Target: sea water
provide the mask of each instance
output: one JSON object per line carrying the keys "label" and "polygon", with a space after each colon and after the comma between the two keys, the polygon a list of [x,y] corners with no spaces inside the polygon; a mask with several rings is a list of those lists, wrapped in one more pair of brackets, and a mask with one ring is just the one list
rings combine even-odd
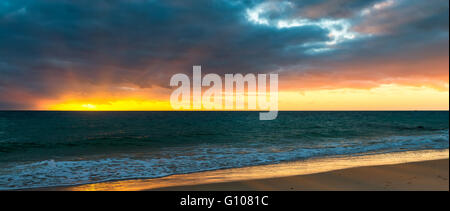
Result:
{"label": "sea water", "polygon": [[82,184],[123,179],[150,178],[210,170],[268,164],[322,157],[349,156],[430,149],[449,149],[449,111],[347,112],[306,112],[282,111],[274,121],[258,121],[259,112],[66,112],[34,111],[0,111],[0,190]]}

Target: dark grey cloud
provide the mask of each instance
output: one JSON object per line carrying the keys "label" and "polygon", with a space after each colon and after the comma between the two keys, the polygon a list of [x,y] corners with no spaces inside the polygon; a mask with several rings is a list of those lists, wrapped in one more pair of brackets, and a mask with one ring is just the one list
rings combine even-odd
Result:
{"label": "dark grey cloud", "polygon": [[[14,1],[14,9],[5,14],[1,22],[0,36],[2,37],[0,54],[2,61],[14,67],[28,71],[35,69],[44,70],[69,68],[93,76],[98,69],[105,66],[114,69],[145,71],[146,66],[154,64],[163,68],[181,60],[192,60],[187,63],[204,62],[212,59],[211,64],[220,63],[221,58],[206,58],[205,56],[212,55],[230,57],[239,53],[248,54],[250,60],[254,59],[252,51],[268,54],[279,53],[286,45],[324,39],[326,31],[316,27],[305,27],[300,30],[279,30],[263,27],[253,26],[246,22],[243,11],[245,4],[232,4],[225,1],[192,1],[188,4],[184,1],[167,2],[163,1],[20,1]],[[23,9],[27,12],[12,17],[8,15]],[[200,50],[203,55],[195,55],[196,49]],[[155,72],[161,68],[154,67]],[[183,71],[178,69],[169,71]]]}
{"label": "dark grey cloud", "polygon": [[[363,10],[383,1],[355,1],[341,0],[293,1],[287,5],[281,1],[189,0],[160,1],[156,0],[101,0],[97,1],[79,0],[4,0],[0,4],[0,109],[11,108],[15,104],[24,109],[28,101],[20,102],[12,96],[16,92],[39,98],[52,98],[68,89],[88,93],[91,86],[101,82],[117,86],[124,84],[134,84],[141,87],[166,86],[171,75],[180,72],[191,72],[192,65],[203,65],[204,72],[228,73],[242,72],[301,71],[311,69],[326,69],[335,62],[339,62],[399,56],[407,49],[409,54],[412,50],[421,56],[420,49],[428,48],[432,52],[448,51],[448,1],[432,1],[426,5],[421,1],[402,2],[383,11],[373,11],[369,16],[360,16]],[[333,40],[329,35],[332,28],[321,25],[323,20],[338,20],[350,25],[349,31],[359,33],[355,39],[347,39],[331,46],[325,43]],[[273,5],[259,15],[269,20],[271,24],[262,24],[249,20],[248,12],[264,4]],[[290,21],[299,19],[306,20],[309,24],[281,28],[274,25],[278,21]],[[377,35],[373,30],[381,30]],[[439,43],[447,43],[443,48]]]}

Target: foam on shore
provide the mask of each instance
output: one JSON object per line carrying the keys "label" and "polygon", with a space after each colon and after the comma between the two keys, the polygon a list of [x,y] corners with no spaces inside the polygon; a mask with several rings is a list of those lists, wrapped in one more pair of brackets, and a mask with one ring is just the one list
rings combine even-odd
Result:
{"label": "foam on shore", "polygon": [[266,165],[238,168],[209,171],[187,174],[174,175],[160,178],[113,181],[68,187],[52,188],[54,190],[66,190],[85,191],[89,190],[102,191],[116,191],[123,190],[130,191],[147,190],[168,187],[230,182],[237,181],[261,179],[283,177],[299,175],[305,175],[357,167],[387,165],[424,161],[432,160],[449,159],[449,149],[443,150],[427,150],[392,153],[369,155],[312,159],[302,161],[288,162],[278,164]]}

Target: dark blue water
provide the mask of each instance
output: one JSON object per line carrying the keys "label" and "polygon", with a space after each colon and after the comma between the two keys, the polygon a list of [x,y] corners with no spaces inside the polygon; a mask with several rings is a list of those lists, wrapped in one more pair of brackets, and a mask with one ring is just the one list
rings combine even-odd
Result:
{"label": "dark blue water", "polygon": [[79,184],[119,179],[159,177],[168,175],[234,167],[275,163],[285,161],[306,159],[314,157],[343,156],[427,149],[445,149],[449,147],[448,129],[449,125],[449,115],[447,111],[437,112],[280,112],[277,119],[272,121],[259,121],[259,112],[36,112],[19,111],[15,112],[0,112],[0,189],[22,188]]}

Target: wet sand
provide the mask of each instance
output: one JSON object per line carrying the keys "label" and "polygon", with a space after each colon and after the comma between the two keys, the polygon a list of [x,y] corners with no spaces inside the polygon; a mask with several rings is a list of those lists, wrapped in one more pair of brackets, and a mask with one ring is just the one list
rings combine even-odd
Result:
{"label": "wet sand", "polygon": [[449,159],[408,163],[393,165],[388,165],[364,167],[359,167],[322,173],[307,175],[301,175],[277,178],[261,179],[242,181],[195,185],[189,186],[179,186],[154,189],[155,190],[182,191],[206,191],[210,190],[223,191],[278,191],[325,190],[360,190],[364,191],[375,190],[432,190],[449,191]]}

